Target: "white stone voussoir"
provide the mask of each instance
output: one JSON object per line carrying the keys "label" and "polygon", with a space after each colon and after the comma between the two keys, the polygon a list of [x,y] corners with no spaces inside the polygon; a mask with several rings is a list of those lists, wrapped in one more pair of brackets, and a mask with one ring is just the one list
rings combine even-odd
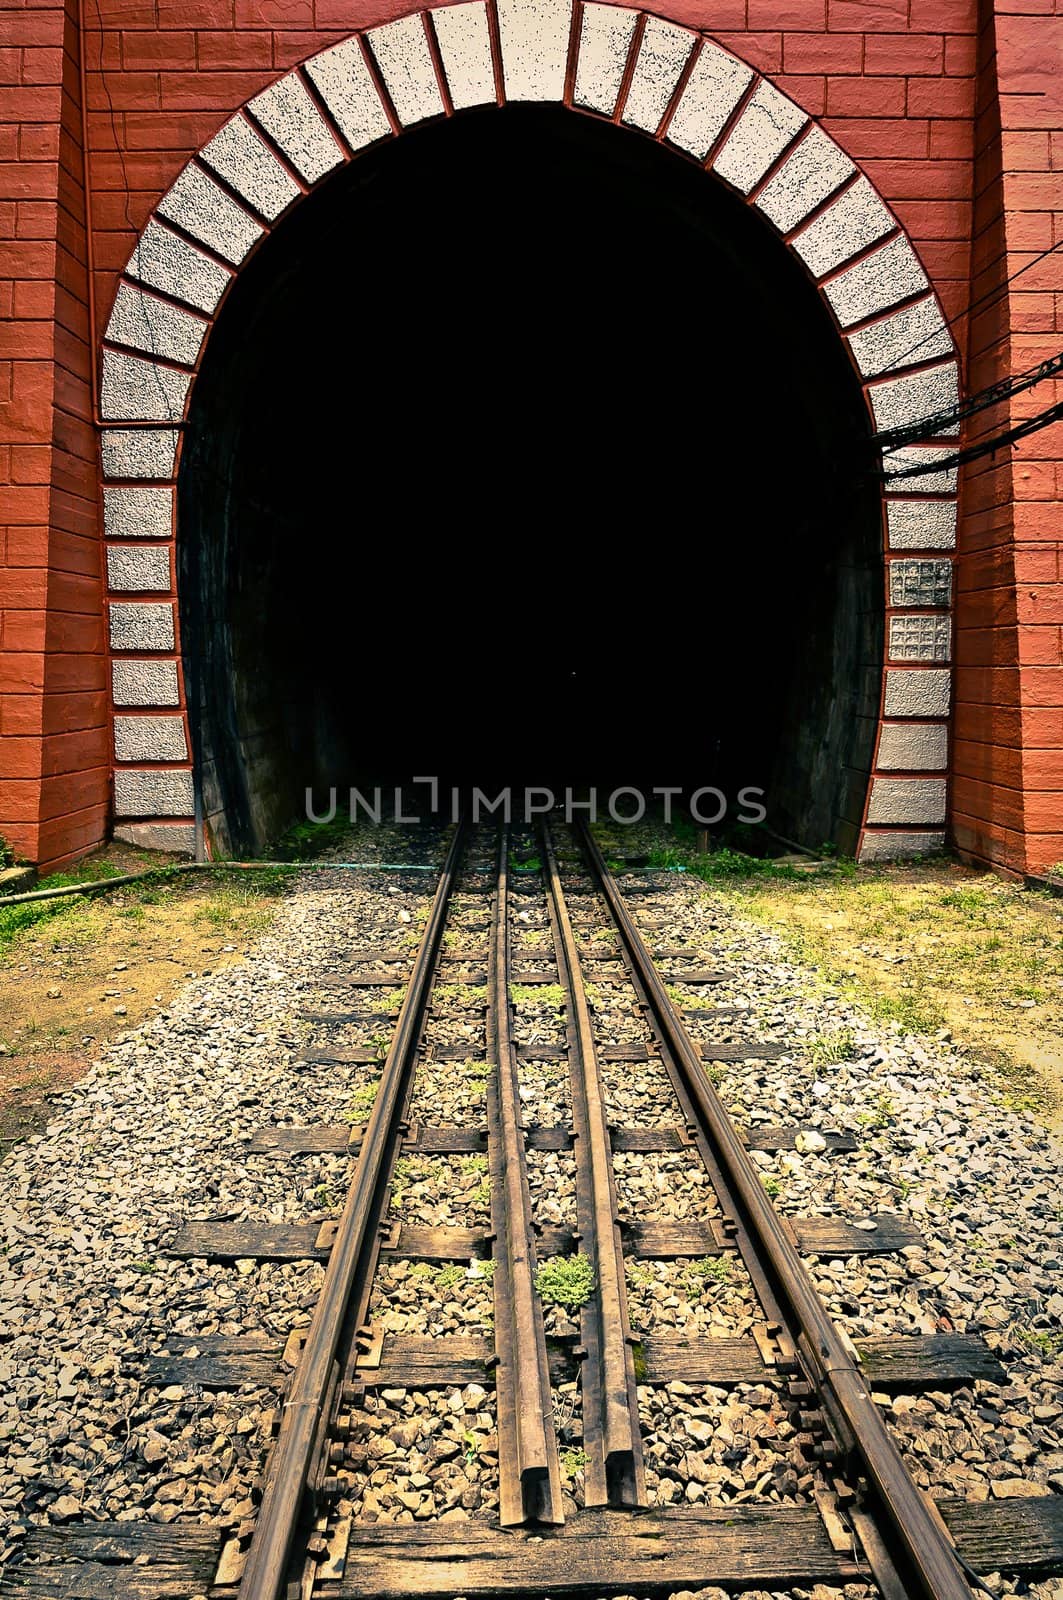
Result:
{"label": "white stone voussoir", "polygon": [[911,825],[944,824],[946,811],[946,780],[942,778],[876,778],[872,782],[867,818],[868,824]]}
{"label": "white stone voussoir", "polygon": [[701,160],[705,159],[715,144],[725,124],[753,80],[753,69],[708,40],[704,40],[667,130],[668,141]]}
{"label": "white stone voussoir", "polygon": [[175,647],[174,617],[172,603],[150,602],[113,602],[109,605],[110,643],[113,650],[173,651]]}
{"label": "white stone voussoir", "polygon": [[101,417],[111,421],[149,421],[172,422],[181,420],[192,374],[121,352],[105,349],[103,354],[100,399]]}
{"label": "white stone voussoir", "polygon": [[597,4],[589,0],[583,9],[575,81],[574,102],[607,116],[612,116],[615,109],[638,17],[637,11],[617,6]]}
{"label": "white stone voussoir", "polygon": [[887,372],[953,354],[954,343],[936,299],[929,296],[849,335],[850,348],[859,371],[866,379],[879,376]]}
{"label": "white stone voussoir", "polygon": [[464,0],[464,3],[441,6],[429,13],[443,66],[452,104],[456,110],[495,102],[496,94],[489,22],[484,0]]}
{"label": "white stone voussoir", "polygon": [[313,185],[344,160],[343,152],[321,115],[302,79],[297,72],[290,72],[249,101],[248,110],[307,184]]}
{"label": "white stone voussoir", "polygon": [[497,12],[506,101],[561,102],[564,94],[572,10],[571,0],[498,0]]}
{"label": "white stone voussoir", "polygon": [[691,31],[648,15],[623,112],[623,122],[652,133],[659,127],[692,50],[697,42],[697,36]]}
{"label": "white stone voussoir", "polygon": [[113,591],[169,591],[171,586],[169,544],[140,545],[136,543],[107,546],[107,575],[109,588]]}
{"label": "white stone voussoir", "polygon": [[149,221],[134,250],[125,269],[128,276],[208,314],[213,313],[231,280],[230,271],[153,218]]}
{"label": "white stone voussoir", "polygon": [[103,476],[110,479],[168,479],[173,478],[179,434],[172,428],[149,428],[127,429],[118,427],[103,429],[101,440]]}
{"label": "white stone voussoir", "polygon": [[249,204],[262,217],[273,223],[302,192],[298,184],[246,117],[238,112],[200,152],[201,159]]}
{"label": "white stone voussoir", "polygon": [[262,236],[264,229],[201,168],[190,162],[159,203],[157,211],[233,265],[238,266]]}
{"label": "white stone voussoir", "polygon": [[177,665],[176,660],[154,659],[123,659],[112,660],[112,699],[116,707],[176,707],[180,704]]}
{"label": "white stone voussoir", "polygon": [[304,67],[349,148],[355,152],[392,134],[392,127],[364,57],[358,38],[350,38],[310,59]]}
{"label": "white stone voussoir", "polygon": [[888,724],[882,727],[875,766],[884,771],[939,772],[946,768],[948,751],[948,734],[945,724],[907,723],[902,725]]}
{"label": "white stone voussoir", "polygon": [[[958,367],[954,360],[910,375],[882,380],[867,386],[876,425],[879,430],[919,425],[954,409],[959,402]],[[931,428],[934,437],[952,437],[959,433],[959,421],[955,421]]]}
{"label": "white stone voussoir", "polygon": [[823,211],[818,214],[792,241],[793,247],[815,277],[821,278],[895,228],[896,221],[866,177],[861,176]]}
{"label": "white stone voussoir", "polygon": [[114,747],[116,759],[123,762],[140,761],[179,761],[187,759],[188,752],[183,718],[179,716],[141,716],[116,716],[114,720]]}
{"label": "white stone voussoir", "polygon": [[859,852],[859,861],[865,863],[911,860],[938,854],[945,849],[945,831],[910,831],[902,832],[883,829],[864,833]]}
{"label": "white stone voussoir", "polygon": [[105,334],[107,341],[190,367],[195,365],[209,326],[206,320],[145,291],[138,285],[123,281],[119,286]]}
{"label": "white stone voussoir", "polygon": [[809,121],[807,114],[791,100],[762,79],[712,164],[716,173],[745,195],[750,192]]}
{"label": "white stone voussoir", "polygon": [[915,550],[950,549],[955,547],[957,530],[957,504],[955,500],[889,500],[887,504],[888,545],[892,549],[910,549]]}
{"label": "white stone voussoir", "polygon": [[107,538],[167,538],[173,532],[173,493],[168,487],[141,487],[123,488],[107,486],[103,489],[104,529]]}
{"label": "white stone voussoir", "polygon": [[947,669],[891,669],[886,672],[884,714],[887,718],[900,717],[944,718],[950,714],[951,674]]}
{"label": "white stone voussoir", "polygon": [[192,774],[190,770],[142,770],[118,769],[114,776],[114,793],[116,814],[121,817],[156,816],[191,816],[194,809],[194,794]]}
{"label": "white stone voussoir", "polygon": [[407,126],[445,113],[422,15],[414,13],[368,31],[368,40],[399,121]]}
{"label": "white stone voussoir", "polygon": [[753,202],[781,232],[787,233],[798,226],[810,213],[855,173],[855,166],[842,149],[818,126],[813,126]]}
{"label": "white stone voussoir", "polygon": [[901,234],[823,285],[823,291],[842,327],[848,327],[891,309],[929,287],[928,279],[907,237]]}
{"label": "white stone voussoir", "polygon": [[[948,449],[922,447],[917,445],[890,450],[883,455],[883,469],[888,480],[887,489],[890,494],[906,494],[923,496],[929,494],[954,494],[957,486],[957,466],[939,467],[938,463],[947,461],[954,452]],[[910,476],[904,476],[915,468],[922,469]]]}

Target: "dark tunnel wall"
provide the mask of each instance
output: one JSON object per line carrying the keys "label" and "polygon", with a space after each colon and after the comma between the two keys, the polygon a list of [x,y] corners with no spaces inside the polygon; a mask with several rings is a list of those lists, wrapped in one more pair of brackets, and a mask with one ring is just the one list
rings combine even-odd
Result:
{"label": "dark tunnel wall", "polygon": [[720,183],[639,136],[554,108],[506,108],[428,126],[350,164],[279,226],[230,291],[195,384],[179,483],[179,576],[183,646],[205,810],[220,844],[253,851],[302,811],[304,788],[434,772],[451,781],[762,786],[772,828],[804,842],[852,848],[866,786],[878,706],[883,624],[878,495],[858,471],[868,425],[858,384],[819,297],[777,238]]}

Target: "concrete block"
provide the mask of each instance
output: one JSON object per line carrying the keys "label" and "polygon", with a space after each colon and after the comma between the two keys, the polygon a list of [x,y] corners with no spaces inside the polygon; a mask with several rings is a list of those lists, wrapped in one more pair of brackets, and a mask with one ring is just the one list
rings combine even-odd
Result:
{"label": "concrete block", "polygon": [[230,271],[153,218],[147,224],[126,266],[128,276],[209,314],[214,312],[232,277]]}
{"label": "concrete block", "polygon": [[715,172],[745,195],[749,193],[808,123],[807,114],[790,99],[762,79],[711,166]]}
{"label": "concrete block", "polygon": [[203,170],[194,164],[189,164],[183,170],[174,184],[158,204],[159,212],[234,266],[238,266],[262,236],[264,229]]}
{"label": "concrete block", "polygon": [[900,302],[928,288],[928,280],[908,239],[900,235],[823,285],[823,291],[842,327],[847,327],[893,308]]}
{"label": "concrete block", "polygon": [[120,761],[164,762],[186,760],[188,754],[183,717],[141,715],[137,716],[116,716],[114,720],[115,758]]}
{"label": "concrete block", "polygon": [[173,604],[154,602],[113,602],[109,606],[111,648],[117,650],[142,650],[173,651],[175,647]]}
{"label": "concrete block", "polygon": [[891,549],[946,549],[955,547],[957,528],[957,503],[953,500],[889,500],[887,506],[888,543]]}
{"label": "concrete block", "polygon": [[873,779],[867,817],[868,824],[943,824],[945,820],[946,800],[946,780],[942,778],[877,778]]}
{"label": "concrete block", "polygon": [[154,706],[176,706],[180,705],[177,665],[176,660],[144,659],[120,659],[112,661],[112,698],[116,707]]}
{"label": "concrete block", "polygon": [[[877,428],[881,431],[893,428],[919,425],[956,407],[959,399],[957,363],[950,361],[912,375],[887,379],[868,386],[868,392]],[[959,422],[955,421],[950,424],[930,428],[933,437],[953,437],[959,434]]]}
{"label": "concrete block", "polygon": [[887,670],[884,703],[884,715],[888,718],[905,717],[942,718],[949,716],[951,688],[951,672],[940,669],[891,669]]}
{"label": "concrete block", "polygon": [[143,487],[123,488],[107,486],[103,489],[104,525],[106,538],[167,538],[173,533],[173,491],[167,487]]}
{"label": "concrete block", "polygon": [[195,365],[210,324],[202,318],[169,303],[128,282],[121,282],[104,336],[109,341],[190,367]]}
{"label": "concrete block", "polygon": [[638,17],[637,11],[611,5],[597,4],[590,0],[583,9],[575,82],[574,102],[609,117],[614,113]]}
{"label": "concrete block", "polygon": [[948,733],[945,724],[912,723],[899,725],[887,724],[882,727],[876,761],[879,770],[920,772],[944,771],[947,765],[948,751]]}
{"label": "concrete block", "polygon": [[149,421],[173,422],[181,420],[192,374],[117,351],[105,349],[103,353],[100,404],[102,418],[116,421]]}
{"label": "concrete block", "polygon": [[889,622],[889,659],[897,661],[909,660],[935,662],[948,662],[951,658],[951,617],[933,614],[893,615]]}
{"label": "concrete block", "polygon": [[850,347],[859,371],[867,378],[954,353],[954,343],[936,299],[929,296],[848,336]]}
{"label": "concrete block", "polygon": [[708,40],[703,40],[699,53],[667,129],[668,141],[703,161],[715,144],[726,122],[746,91],[754,76],[752,69]]}
{"label": "concrete block", "polygon": [[867,830],[864,835],[858,857],[860,863],[869,863],[910,860],[941,853],[945,847],[945,835],[943,831],[926,831],[896,832],[887,830],[875,831]]}
{"label": "concrete block", "polygon": [[650,15],[647,19],[625,105],[622,120],[627,124],[654,133],[660,125],[686,62],[697,40],[695,33]]}
{"label": "concrete block", "polygon": [[115,815],[124,818],[143,816],[152,817],[191,817],[194,812],[193,776],[190,770],[151,770],[117,769],[114,776]]}
{"label": "concrete block", "polygon": [[452,103],[456,110],[495,102],[496,96],[489,23],[484,0],[466,0],[462,3],[438,7],[429,13],[443,66]]}
{"label": "concrete block", "polygon": [[390,135],[392,128],[364,58],[359,40],[354,37],[320,53],[307,62],[305,68],[349,148],[356,151]]}
{"label": "concrete block", "polygon": [[105,428],[101,436],[101,448],[103,475],[111,479],[171,479],[174,475],[178,435],[177,431],[169,428],[149,429]]}
{"label": "concrete block", "polygon": [[108,546],[106,551],[108,585],[111,591],[169,591],[171,587],[170,552],[168,544],[143,545],[123,544]]}
{"label": "concrete block", "polygon": [[368,40],[399,121],[405,126],[445,113],[421,13],[413,13],[369,31]]}
{"label": "concrete block", "polygon": [[813,126],[753,202],[783,234],[791,231],[816,207],[853,175],[855,167],[844,151],[817,126]]}
{"label": "concrete block", "polygon": [[322,117],[298,73],[290,72],[249,101],[248,110],[307,184],[313,185],[343,161],[345,155]]}
{"label": "concrete block", "polygon": [[571,0],[498,0],[497,11],[506,101],[561,102],[564,94],[572,11]]}
{"label": "concrete block", "polygon": [[815,277],[821,278],[896,227],[896,221],[866,178],[860,177],[797,235],[792,241],[793,247]]}
{"label": "concrete block", "polygon": [[238,112],[200,152],[200,159],[215,172],[261,216],[272,223],[302,192],[298,184],[247,119]]}
{"label": "concrete block", "polygon": [[890,603],[893,607],[917,606],[948,607],[952,599],[952,563],[949,558],[921,560],[896,560],[889,563]]}
{"label": "concrete block", "polygon": [[[955,494],[957,485],[957,470],[956,466],[942,467],[937,464],[947,461],[953,452],[949,449],[938,449],[912,445],[891,450],[883,453],[883,469],[888,480],[887,491],[892,495]],[[902,476],[914,468],[924,469],[912,476]]]}
{"label": "concrete block", "polygon": [[126,823],[116,825],[113,831],[115,838],[146,850],[154,850],[191,858],[195,857],[195,823]]}

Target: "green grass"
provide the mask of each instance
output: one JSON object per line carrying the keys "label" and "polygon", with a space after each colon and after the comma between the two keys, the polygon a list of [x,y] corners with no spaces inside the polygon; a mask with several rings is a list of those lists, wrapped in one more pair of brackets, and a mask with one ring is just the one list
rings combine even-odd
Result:
{"label": "green grass", "polygon": [[729,1284],[734,1276],[731,1261],[725,1255],[705,1257],[691,1263],[685,1271],[684,1276],[688,1289],[698,1294],[710,1284]]}
{"label": "green grass", "polygon": [[572,1480],[588,1465],[588,1458],[583,1448],[567,1448],[560,1452],[559,1460],[562,1473],[567,1479]]}
{"label": "green grass", "polygon": [[293,824],[267,849],[267,855],[277,860],[295,862],[312,860],[345,843],[350,837],[352,829],[349,819],[345,814],[338,813],[331,821],[317,823],[305,819]]}
{"label": "green grass", "polygon": [[856,1052],[856,1041],[852,1028],[841,1028],[810,1037],[804,1052],[810,1062],[824,1065],[837,1064],[851,1060]]}
{"label": "green grass", "polygon": [[375,1103],[379,1087],[379,1080],[374,1080],[370,1083],[362,1084],[355,1089],[343,1114],[344,1121],[359,1127],[369,1118]]}
{"label": "green grass", "polygon": [[565,1008],[565,992],[560,984],[529,985],[513,984],[510,987],[510,999],[515,1006],[527,1005],[548,1007],[559,1012]]}
{"label": "green grass", "polygon": [[595,1280],[592,1266],[588,1257],[580,1253],[573,1256],[549,1258],[541,1264],[536,1275],[535,1284],[544,1305],[559,1305],[568,1310],[576,1310],[587,1302],[594,1290]]}

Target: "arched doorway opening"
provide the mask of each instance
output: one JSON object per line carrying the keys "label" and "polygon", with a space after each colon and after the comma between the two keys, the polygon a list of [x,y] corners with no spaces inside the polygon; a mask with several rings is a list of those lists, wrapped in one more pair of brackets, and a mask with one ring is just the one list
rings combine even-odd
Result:
{"label": "arched doorway opening", "polygon": [[510,106],[425,125],[342,166],[278,225],[238,276],[219,314],[192,391],[178,477],[178,592],[188,711],[208,820],[225,847],[254,850],[302,809],[304,789],[436,773],[451,782],[643,784],[763,788],[770,826],[805,843],[855,847],[874,753],[883,660],[881,501],[867,467],[870,423],[859,379],[820,295],[766,220],[732,191],[638,134],[548,106]]}

